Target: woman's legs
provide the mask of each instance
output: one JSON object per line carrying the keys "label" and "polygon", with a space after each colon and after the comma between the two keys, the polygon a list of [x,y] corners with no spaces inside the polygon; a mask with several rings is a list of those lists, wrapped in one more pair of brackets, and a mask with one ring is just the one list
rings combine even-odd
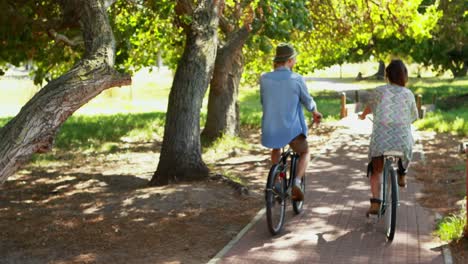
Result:
{"label": "woman's legs", "polygon": [[379,199],[380,197],[380,175],[382,174],[383,170],[383,158],[382,156],[380,157],[373,157],[372,160],[372,172],[370,178],[370,183],[372,198],[376,198]]}
{"label": "woman's legs", "polygon": [[403,162],[401,158],[398,161],[398,167],[397,171],[398,177],[398,185],[401,187],[406,187],[406,176],[410,162],[409,161],[405,161]]}
{"label": "woman's legs", "polygon": [[293,150],[294,151],[299,154],[299,158],[296,170],[296,177],[299,179],[303,179],[301,178],[305,176],[306,169],[307,169],[310,158],[308,143],[304,135],[300,134],[302,135],[297,136],[294,140],[290,142],[290,145]]}
{"label": "woman's legs", "polygon": [[371,204],[367,214],[377,214],[380,208],[380,175],[382,174],[383,170],[383,156],[379,157],[373,157],[372,160],[372,172],[370,176],[370,185],[372,198],[371,199]]}

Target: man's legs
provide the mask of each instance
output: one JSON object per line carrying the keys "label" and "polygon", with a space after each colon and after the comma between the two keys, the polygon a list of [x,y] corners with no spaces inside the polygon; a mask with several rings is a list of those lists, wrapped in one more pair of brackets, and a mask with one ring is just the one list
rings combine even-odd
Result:
{"label": "man's legs", "polygon": [[301,188],[300,183],[305,174],[309,162],[310,156],[309,150],[308,143],[304,135],[301,134],[292,141],[290,143],[291,148],[297,153],[299,154],[299,159],[296,170],[296,181],[293,185],[292,194],[292,200],[300,201],[304,199],[303,191]]}
{"label": "man's legs", "polygon": [[281,155],[281,149],[272,149],[271,154],[271,160],[272,164],[275,164],[279,162]]}
{"label": "man's legs", "polygon": [[308,143],[304,135],[301,134],[293,140],[290,144],[291,148],[297,153],[300,155],[296,170],[296,172],[298,179],[303,179],[301,178],[305,176],[306,169],[307,169],[310,158]]}

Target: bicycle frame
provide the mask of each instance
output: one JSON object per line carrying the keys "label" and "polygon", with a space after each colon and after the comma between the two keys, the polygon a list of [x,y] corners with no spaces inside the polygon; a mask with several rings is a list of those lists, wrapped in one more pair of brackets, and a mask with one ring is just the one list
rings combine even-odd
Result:
{"label": "bicycle frame", "polygon": [[[277,235],[282,229],[284,222],[286,206],[286,200],[292,196],[292,188],[295,178],[295,172],[299,155],[290,149],[286,151],[283,150],[279,162],[275,164],[273,164],[268,175],[267,185],[265,191],[266,210],[268,227],[270,231],[273,235]],[[293,210],[298,215],[302,210],[303,202],[292,201]],[[288,178],[288,168],[290,173]],[[301,184],[306,184],[303,180]],[[290,157],[290,163],[287,161]],[[277,183],[281,183],[278,187]],[[277,179],[281,179],[278,182]]]}
{"label": "bicycle frame", "polygon": [[[291,160],[296,159],[300,156],[298,154],[294,152],[290,149],[286,150],[288,151],[283,151],[281,155],[281,157],[279,163],[283,165],[283,167],[282,171],[285,172],[289,168],[290,170],[290,176],[287,180],[286,185],[285,197],[281,197],[284,199],[290,196],[291,196],[291,191],[294,180],[296,176],[294,172],[295,168],[293,166],[290,166],[290,168],[288,162],[288,158],[291,157]],[[282,174],[286,176],[286,173]]]}

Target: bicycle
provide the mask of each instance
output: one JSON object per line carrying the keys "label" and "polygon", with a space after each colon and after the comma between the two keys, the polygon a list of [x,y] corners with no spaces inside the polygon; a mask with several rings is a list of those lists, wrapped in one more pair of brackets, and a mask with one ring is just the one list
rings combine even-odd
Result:
{"label": "bicycle", "polygon": [[[286,205],[286,200],[291,198],[291,192],[296,176],[296,169],[299,155],[290,149],[285,152],[283,148],[279,163],[272,165],[272,166],[269,172],[265,191],[266,209],[267,222],[269,230],[273,236],[279,234],[284,224]],[[296,201],[292,200],[293,209],[296,214],[302,213],[304,201]],[[302,177],[301,186],[305,195],[305,177]],[[290,169],[288,178],[288,168]],[[290,156],[290,162],[287,161]]]}
{"label": "bicycle", "polygon": [[383,153],[384,163],[383,172],[380,177],[380,196],[381,204],[380,209],[377,215],[377,220],[384,216],[384,228],[386,236],[389,241],[392,241],[394,237],[396,227],[397,215],[397,208],[399,204],[399,189],[397,181],[397,175],[393,165],[397,160],[403,156],[403,152],[399,151],[387,151]]}

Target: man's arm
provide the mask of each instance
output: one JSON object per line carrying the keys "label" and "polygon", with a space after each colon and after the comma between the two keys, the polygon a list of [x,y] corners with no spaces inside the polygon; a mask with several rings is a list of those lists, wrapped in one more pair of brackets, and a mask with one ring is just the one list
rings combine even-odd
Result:
{"label": "man's arm", "polygon": [[300,89],[300,100],[302,104],[308,111],[312,113],[313,121],[313,123],[318,124],[320,123],[322,118],[322,114],[318,111],[317,106],[311,95],[309,94],[307,86],[303,78],[301,76],[299,85]]}
{"label": "man's arm", "polygon": [[317,111],[317,107],[315,102],[309,93],[308,90],[307,86],[302,76],[299,79],[299,85],[300,91],[299,98],[302,105],[310,112]]}

